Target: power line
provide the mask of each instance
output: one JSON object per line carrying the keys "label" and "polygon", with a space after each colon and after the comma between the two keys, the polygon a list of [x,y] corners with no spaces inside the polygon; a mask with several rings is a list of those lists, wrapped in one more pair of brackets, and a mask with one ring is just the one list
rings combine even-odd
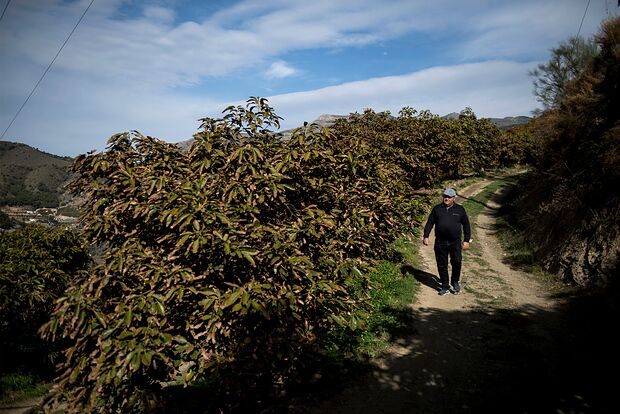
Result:
{"label": "power line", "polygon": [[2,134],[1,139],[3,139],[6,133],[10,128],[21,112],[37,88],[52,66],[67,43],[75,31],[94,2],[94,0],[91,0],[88,6],[83,13],[65,40],[52,60],[45,70],[44,72],[27,97],[11,121]]}
{"label": "power line", "polygon": [[12,0],[7,0],[7,2],[4,8],[0,17],[0,21],[2,21],[3,18],[9,5],[11,1]]}
{"label": "power line", "polygon": [[588,2],[587,4],[582,18],[581,21],[577,35],[577,37],[579,37],[586,14],[590,3],[590,0],[588,0]]}

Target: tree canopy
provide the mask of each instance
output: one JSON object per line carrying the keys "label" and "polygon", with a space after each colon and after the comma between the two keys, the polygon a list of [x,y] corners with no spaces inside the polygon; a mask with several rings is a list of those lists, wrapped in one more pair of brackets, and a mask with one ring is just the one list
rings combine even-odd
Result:
{"label": "tree canopy", "polygon": [[578,77],[581,73],[598,53],[598,48],[594,39],[586,39],[574,36],[562,43],[557,47],[551,49],[551,59],[547,62],[538,65],[536,69],[530,71],[530,75],[533,79],[534,89],[534,93],[545,108],[557,108],[566,94],[566,87],[568,82]]}

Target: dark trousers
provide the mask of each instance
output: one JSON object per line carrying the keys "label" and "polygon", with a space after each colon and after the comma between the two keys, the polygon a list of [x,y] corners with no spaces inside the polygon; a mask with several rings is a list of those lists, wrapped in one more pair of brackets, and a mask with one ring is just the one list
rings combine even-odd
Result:
{"label": "dark trousers", "polygon": [[462,250],[461,241],[457,240],[452,242],[440,241],[435,240],[434,249],[438,272],[440,277],[442,288],[449,288],[450,284],[448,269],[448,258],[449,256],[452,269],[451,285],[453,286],[460,281],[460,277],[462,262]]}

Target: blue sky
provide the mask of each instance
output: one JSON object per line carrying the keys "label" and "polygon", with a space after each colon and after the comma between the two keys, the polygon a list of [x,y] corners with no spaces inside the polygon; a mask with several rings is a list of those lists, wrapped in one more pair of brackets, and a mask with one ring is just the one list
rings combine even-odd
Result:
{"label": "blue sky", "polygon": [[[283,120],[282,129],[297,127],[324,114],[344,115],[369,108],[395,113],[407,106],[441,115],[471,107],[480,118],[525,115],[538,108],[528,71],[550,58],[550,49],[577,33],[587,37],[597,32],[602,21],[619,13],[617,0],[264,0],[242,1],[154,0],[96,0],[29,101],[3,138],[8,141],[22,142],[53,154],[74,156],[92,150],[103,150],[110,135],[132,129],[170,142],[186,141],[198,130],[200,117],[219,117],[226,105],[243,103],[250,96],[266,97]],[[9,1],[0,25],[0,131],[4,131],[88,5],[91,0],[0,0],[2,10]]]}

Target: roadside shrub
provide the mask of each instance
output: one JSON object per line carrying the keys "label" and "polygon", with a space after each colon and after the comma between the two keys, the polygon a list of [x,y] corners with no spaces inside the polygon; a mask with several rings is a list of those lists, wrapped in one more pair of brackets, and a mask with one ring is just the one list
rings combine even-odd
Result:
{"label": "roadside shrub", "polygon": [[399,185],[386,185],[393,172],[362,138],[342,139],[312,124],[296,130],[289,141],[278,140],[268,128],[279,126],[279,118],[263,98],[250,98],[245,107],[228,107],[222,119],[205,118],[189,150],[183,154],[174,146],[135,132],[113,135],[105,152],[78,156],[73,168],[78,177],[72,185],[73,192],[87,198],[83,207],[84,234],[91,243],[107,245],[102,263],[76,281],[61,300],[44,332],[47,338],[70,341],[50,405],[64,402],[68,412],[124,412],[149,410],[165,385],[180,383],[191,385],[206,382],[219,385],[233,400],[252,387],[254,392],[270,392],[287,382],[307,350],[320,348],[324,336],[340,326],[355,328],[365,319],[365,297],[351,292],[368,284],[365,273],[370,257],[381,257],[397,234],[406,228],[416,213],[415,202],[395,193]]}
{"label": "roadside shrub", "polygon": [[472,109],[468,107],[459,113],[459,120],[453,120],[457,128],[454,135],[460,140],[465,141],[466,149],[457,158],[459,165],[457,177],[466,174],[477,174],[482,172],[486,169],[491,169],[499,166],[499,154],[498,154],[500,139],[502,134],[499,128],[488,119],[483,118],[478,119]]}

